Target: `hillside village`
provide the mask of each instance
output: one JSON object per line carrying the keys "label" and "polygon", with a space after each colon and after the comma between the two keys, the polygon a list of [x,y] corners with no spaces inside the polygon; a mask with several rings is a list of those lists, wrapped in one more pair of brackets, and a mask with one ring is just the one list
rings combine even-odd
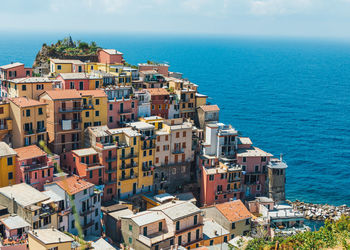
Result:
{"label": "hillside village", "polygon": [[0,66],[1,96],[0,113],[0,217],[1,249],[174,249],[227,249],[240,248],[263,230],[268,236],[286,236],[309,230],[304,224],[304,215],[285,202],[285,182],[287,166],[281,155],[276,157],[255,146],[249,137],[241,136],[233,126],[221,123],[219,119],[220,107],[207,102],[208,96],[200,92],[200,86],[184,78],[182,73],[170,71],[169,64],[146,62],[133,67],[126,63],[123,53],[115,49],[101,49],[95,43],[96,61],[49,57],[46,71],[38,67],[34,69],[18,62]]}

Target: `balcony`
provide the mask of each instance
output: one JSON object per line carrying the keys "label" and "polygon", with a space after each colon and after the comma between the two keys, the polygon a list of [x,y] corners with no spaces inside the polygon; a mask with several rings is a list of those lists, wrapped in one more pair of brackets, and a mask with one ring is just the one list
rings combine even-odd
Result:
{"label": "balcony", "polygon": [[46,132],[46,128],[37,128],[36,132],[39,133],[41,133]]}
{"label": "balcony", "polygon": [[137,155],[133,154],[130,154],[126,155],[122,155],[121,154],[120,159],[124,160],[125,159],[129,159],[137,157]]}
{"label": "balcony", "polygon": [[113,157],[106,157],[105,160],[107,162],[112,162],[116,161],[117,157],[115,156]]}
{"label": "balcony", "polygon": [[120,110],[119,113],[122,114],[127,114],[132,113],[132,110],[130,109],[122,109],[124,110]]}
{"label": "balcony", "polygon": [[123,176],[119,179],[123,181],[124,180],[128,180],[137,178],[137,175],[135,174],[133,175],[127,176]]}
{"label": "balcony", "polygon": [[142,133],[141,138],[142,141],[147,140],[151,140],[156,139],[156,135],[149,136],[145,135],[144,136]]}
{"label": "balcony", "polygon": [[132,168],[137,167],[137,163],[135,162],[132,163],[123,165],[120,167],[121,170],[128,169]]}
{"label": "balcony", "polygon": [[25,130],[24,133],[26,135],[33,135],[34,133],[34,131],[32,130]]}
{"label": "balcony", "polygon": [[147,171],[154,170],[154,166],[142,166],[142,171]]}
{"label": "balcony", "polygon": [[81,215],[79,216],[84,216],[90,214],[94,212],[94,208],[93,210],[91,206],[90,208],[84,210],[82,209],[79,214]]}
{"label": "balcony", "polygon": [[82,122],[82,119],[80,118],[73,118],[72,122],[74,123],[78,123]]}
{"label": "balcony", "polygon": [[19,167],[25,171],[25,172],[30,171],[36,170],[45,169],[49,167],[50,167],[54,166],[52,164],[44,163],[37,163],[33,164],[27,165],[22,165]]}
{"label": "balcony", "polygon": [[156,147],[155,143],[153,143],[149,145],[142,145],[141,149],[142,147],[142,150],[153,149]]}
{"label": "balcony", "polygon": [[91,104],[83,104],[83,109],[86,110],[94,109],[94,106]]}
{"label": "balcony", "polygon": [[106,169],[105,172],[108,173],[113,173],[117,171],[117,169],[115,168],[109,168],[111,169]]}
{"label": "balcony", "polygon": [[184,149],[183,148],[181,149],[174,149],[172,152],[172,154],[183,154],[184,153]]}
{"label": "balcony", "polygon": [[84,223],[82,226],[83,230],[84,230],[90,227],[94,224],[94,221],[90,221],[89,223]]}
{"label": "balcony", "polygon": [[59,112],[62,113],[77,112],[79,112],[83,110],[82,106],[75,106],[73,107],[68,107],[62,108],[64,107],[59,108]]}
{"label": "balcony", "polygon": [[149,235],[145,236],[141,234],[139,235],[138,240],[145,244],[146,245],[150,247],[155,244],[159,242],[161,242],[174,236],[174,232],[172,231],[164,231],[166,230]]}
{"label": "balcony", "polygon": [[115,184],[118,182],[115,180],[109,180],[105,182],[106,185],[110,185]]}
{"label": "balcony", "polygon": [[236,177],[234,178],[230,178],[228,179],[228,183],[237,182],[237,181],[241,181],[241,178],[240,177]]}

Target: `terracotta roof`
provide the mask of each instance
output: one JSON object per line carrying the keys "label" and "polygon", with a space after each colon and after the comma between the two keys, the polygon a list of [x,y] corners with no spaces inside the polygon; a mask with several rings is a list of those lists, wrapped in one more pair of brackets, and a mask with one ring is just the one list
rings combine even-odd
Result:
{"label": "terracotta roof", "polygon": [[147,88],[149,89],[145,89],[152,95],[169,95],[169,93],[166,89],[162,88]]}
{"label": "terracotta roof", "polygon": [[67,90],[58,89],[54,90],[49,90],[45,92],[54,100],[65,99],[76,99],[81,98],[80,94],[79,93],[76,89],[69,89]]}
{"label": "terracotta roof", "polygon": [[199,107],[201,108],[201,109],[206,112],[215,111],[220,111],[219,107],[216,105],[204,105]]}
{"label": "terracotta roof", "polygon": [[75,176],[71,176],[62,180],[54,182],[55,183],[68,193],[70,195],[72,195],[80,192],[84,190],[94,186],[95,185],[91,183],[81,179],[79,177]]}
{"label": "terracotta roof", "polygon": [[32,145],[24,147],[14,149],[17,153],[19,160],[24,160],[28,159],[35,158],[47,155],[44,151],[37,146],[35,145]]}
{"label": "terracotta roof", "polygon": [[241,200],[234,200],[236,201],[232,201],[219,204],[215,205],[215,206],[223,215],[225,217],[231,222],[234,222],[247,219],[252,217],[252,215],[244,205]]}
{"label": "terracotta roof", "polygon": [[17,97],[15,98],[10,98],[9,100],[16,105],[23,108],[25,107],[29,107],[43,105],[47,105],[47,104],[25,97]]}
{"label": "terracotta roof", "polygon": [[87,90],[79,91],[80,95],[83,96],[87,96],[102,97],[107,97],[106,93],[102,90],[101,89],[97,89],[95,90]]}

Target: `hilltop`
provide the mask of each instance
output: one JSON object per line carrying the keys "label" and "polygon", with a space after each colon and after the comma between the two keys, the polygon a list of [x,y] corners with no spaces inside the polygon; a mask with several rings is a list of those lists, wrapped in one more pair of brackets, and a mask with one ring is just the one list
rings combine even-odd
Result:
{"label": "hilltop", "polygon": [[74,41],[70,35],[62,40],[58,40],[55,44],[47,45],[45,42],[42,46],[40,50],[37,54],[35,60],[33,64],[33,69],[35,74],[49,74],[49,58],[70,59],[76,59],[84,61],[88,61],[97,62],[97,50],[101,48],[93,40],[89,43],[80,40]]}

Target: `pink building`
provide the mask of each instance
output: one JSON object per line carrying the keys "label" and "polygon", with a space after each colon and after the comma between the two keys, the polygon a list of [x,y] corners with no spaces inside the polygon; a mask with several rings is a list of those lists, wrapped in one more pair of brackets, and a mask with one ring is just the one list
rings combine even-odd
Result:
{"label": "pink building", "polygon": [[169,75],[169,70],[168,72],[169,66],[168,64],[153,64],[143,63],[138,65],[139,72],[146,71],[154,70],[159,73],[163,75],[164,76],[168,77]]}
{"label": "pink building", "polygon": [[252,146],[251,140],[247,137],[238,137],[237,164],[242,165],[243,177],[243,196],[247,199],[252,198],[258,196],[262,196],[266,194],[267,166],[272,156],[272,154],[266,152],[256,147]]}
{"label": "pink building", "polygon": [[9,80],[17,78],[32,77],[32,68],[25,68],[23,63],[16,62],[18,63],[12,63],[7,65],[1,66],[0,67],[0,80]]}
{"label": "pink building", "polygon": [[138,99],[134,98],[129,98],[127,99],[123,97],[124,98],[120,99],[108,100],[108,109],[107,113],[108,117],[108,122],[107,124],[110,129],[115,128],[122,127],[124,123],[131,122],[137,120],[138,114]]}
{"label": "pink building", "polygon": [[227,165],[217,162],[217,159],[213,158],[209,159],[204,158],[200,158],[199,162],[200,168],[200,200],[202,206],[207,206],[220,203],[226,202],[232,200],[240,199],[241,193],[241,167],[235,164]]}
{"label": "pink building", "polygon": [[16,167],[16,184],[24,182],[28,184],[41,191],[43,190],[43,185],[48,182],[53,182],[54,166],[54,162],[50,160],[45,152],[35,145],[25,147],[17,148],[15,150],[17,154]]}
{"label": "pink building", "polygon": [[100,162],[100,158],[97,151],[92,148],[87,148],[85,149],[74,150],[68,153],[66,159],[65,164],[68,168],[68,170],[71,174],[75,174],[89,182],[98,185],[103,185],[104,169],[105,168]]}
{"label": "pink building", "polygon": [[97,51],[98,55],[98,59],[99,63],[108,64],[122,64],[126,61],[123,58],[123,53],[114,49],[101,49]]}
{"label": "pink building", "polygon": [[85,90],[89,90],[89,76],[85,73],[60,73],[57,77],[56,79],[61,81],[62,83],[62,89],[68,89]]}

